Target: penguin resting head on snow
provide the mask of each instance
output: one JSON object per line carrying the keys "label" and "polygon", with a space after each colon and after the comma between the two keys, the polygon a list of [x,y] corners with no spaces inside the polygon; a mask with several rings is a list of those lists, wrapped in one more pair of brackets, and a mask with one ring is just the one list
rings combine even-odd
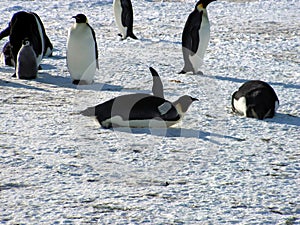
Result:
{"label": "penguin resting head on snow", "polygon": [[270,118],[274,117],[276,111],[279,106],[279,101],[277,96],[274,90],[268,83],[258,80],[251,80],[253,81],[248,81],[243,84],[237,91],[233,93],[231,103],[233,112],[235,112],[243,116],[252,118],[256,118],[262,120],[266,118]]}

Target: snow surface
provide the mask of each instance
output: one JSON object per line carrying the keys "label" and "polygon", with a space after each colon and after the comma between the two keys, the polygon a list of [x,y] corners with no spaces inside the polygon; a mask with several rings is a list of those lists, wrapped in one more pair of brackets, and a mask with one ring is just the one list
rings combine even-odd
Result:
{"label": "snow surface", "polygon": [[[188,14],[193,10],[195,1],[167,1],[133,0],[134,14],[134,31],[140,40],[119,41],[118,31],[113,18],[112,0],[17,1],[2,0],[0,7],[1,16],[0,28],[4,29],[14,13],[20,10],[26,10],[38,13],[55,48],[54,57],[44,59],[38,79],[31,81],[19,80],[11,77],[13,68],[0,66],[0,119],[0,222],[4,224],[163,224],[300,224],[299,180],[300,172],[299,134],[300,128],[300,45],[300,4],[299,0],[237,1],[217,1],[209,5],[208,10],[211,26],[211,38],[202,69],[205,75],[177,74],[182,68],[181,35]],[[181,124],[175,129],[131,129],[103,130],[93,119],[76,114],[81,110],[122,94],[141,92],[150,93],[152,82],[149,66],[155,67],[163,80],[166,99],[173,101],[185,94],[199,98],[199,102],[193,103]],[[72,83],[65,64],[67,31],[74,21],[70,17],[78,13],[85,13],[96,33],[99,49],[100,67],[93,85],[77,88]],[[260,79],[269,83],[275,90],[280,100],[280,108],[275,118],[262,121],[242,117],[232,114],[230,105],[231,95],[244,82],[251,79]],[[6,39],[0,41],[0,46],[4,45]]]}

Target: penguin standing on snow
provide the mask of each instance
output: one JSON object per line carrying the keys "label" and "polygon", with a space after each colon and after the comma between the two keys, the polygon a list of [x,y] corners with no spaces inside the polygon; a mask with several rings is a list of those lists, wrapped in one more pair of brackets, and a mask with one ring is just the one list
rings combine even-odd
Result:
{"label": "penguin standing on snow", "polygon": [[233,111],[246,117],[255,118],[262,120],[262,119],[274,117],[276,111],[279,106],[279,101],[277,96],[275,92],[271,86],[265,82],[257,80],[252,80],[254,81],[249,81],[243,84],[237,91],[233,93],[232,98],[232,103],[231,101]]}
{"label": "penguin standing on snow", "polygon": [[184,67],[180,73],[180,74],[184,74],[188,72],[192,72],[194,74],[198,73],[201,74],[203,73],[197,69],[202,65],[205,52],[208,46],[209,41],[210,37],[210,25],[206,8],[208,4],[217,0],[201,0],[197,2],[197,3],[193,12],[189,15],[184,28],[182,35],[182,48],[184,63]]}
{"label": "penguin standing on snow", "polygon": [[72,79],[74,84],[90,84],[93,82],[96,71],[99,67],[98,60],[98,52],[96,39],[94,30],[88,23],[87,17],[83,14],[79,14],[74,17],[76,21],[69,30],[67,44],[67,65]]}
{"label": "penguin standing on snow", "polygon": [[27,38],[23,40],[23,44],[18,53],[17,57],[16,74],[17,78],[22,79],[35,79],[37,76],[38,69],[36,59],[36,55],[31,45],[30,41]]}
{"label": "penguin standing on snow", "polygon": [[115,19],[117,25],[120,33],[119,36],[121,36],[121,40],[123,40],[127,38],[128,37],[130,37],[134,39],[137,39],[133,32],[133,10],[131,0],[114,0],[113,4]]}
{"label": "penguin standing on snow", "polygon": [[[181,121],[190,106],[195,101],[199,100],[188,95],[184,95],[174,102],[171,102],[161,97],[154,95],[157,94],[155,91],[153,95],[140,93],[119,96],[96,106],[87,108],[81,112],[82,115],[87,116],[95,116],[98,121],[103,128],[120,127],[132,127],[141,128],[150,127],[163,128],[172,126]],[[157,72],[152,68],[150,68],[152,74]],[[157,92],[161,95],[162,88]]]}

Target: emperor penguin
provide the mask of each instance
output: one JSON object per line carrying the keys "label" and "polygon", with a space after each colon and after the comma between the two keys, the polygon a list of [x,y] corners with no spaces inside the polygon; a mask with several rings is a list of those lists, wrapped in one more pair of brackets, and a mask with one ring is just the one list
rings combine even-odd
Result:
{"label": "emperor penguin", "polygon": [[34,51],[30,42],[26,37],[23,41],[22,47],[20,49],[17,56],[16,70],[16,74],[17,78],[22,79],[35,79],[37,76],[38,69],[37,65],[36,56]]}
{"label": "emperor penguin", "polygon": [[[90,107],[80,112],[82,115],[95,117],[103,128],[122,127],[145,128],[164,128],[172,126],[176,124],[183,119],[184,116],[188,109],[194,101],[198,101],[199,100],[188,95],[181,96],[176,102],[171,102],[161,97],[162,86],[159,85],[158,92],[153,91],[153,95],[141,93],[122,95],[95,106],[94,107]],[[151,73],[159,75],[154,69],[150,67]],[[154,86],[151,90],[155,90]]]}
{"label": "emperor penguin", "polygon": [[134,35],[133,30],[133,10],[131,0],[114,0],[113,3],[114,13],[115,19],[119,32],[120,32],[119,36],[121,36],[121,40],[128,38],[126,37],[130,37],[134,39],[139,39]]}
{"label": "emperor penguin", "polygon": [[263,81],[257,80],[252,80],[244,83],[237,91],[233,93],[231,103],[233,112],[235,112],[243,116],[252,118],[256,118],[262,120],[266,118],[270,118],[274,117],[275,113],[279,106],[279,101],[277,96],[273,88],[267,83]]}
{"label": "emperor penguin", "polygon": [[91,84],[95,78],[96,69],[99,69],[98,58],[98,54],[97,43],[95,33],[93,29],[89,24],[87,18],[84,14],[78,14],[71,18],[75,18],[75,22],[69,30],[67,44],[67,63],[68,69],[72,79],[73,84],[77,85],[80,84]]}
{"label": "emperor penguin", "polygon": [[7,28],[0,32],[0,40],[5,37],[9,36],[9,42],[11,49],[11,53],[14,63],[11,63],[16,66],[16,62],[18,53],[22,45],[23,40],[26,38],[30,41],[32,47],[36,55],[37,66],[40,66],[41,61],[44,56],[50,56],[53,50],[53,46],[50,40],[46,34],[45,29],[41,20],[39,16],[35,13],[31,12],[20,11],[15,13],[12,18]]}
{"label": "emperor penguin", "polygon": [[199,67],[203,64],[203,60],[206,49],[207,49],[210,37],[210,25],[208,17],[207,8],[208,4],[217,0],[199,0],[196,4],[194,11],[189,15],[184,27],[182,35],[182,48],[184,63],[184,67],[180,73],[180,74],[184,74],[188,72],[192,72],[194,74],[202,74],[202,72],[198,71]]}

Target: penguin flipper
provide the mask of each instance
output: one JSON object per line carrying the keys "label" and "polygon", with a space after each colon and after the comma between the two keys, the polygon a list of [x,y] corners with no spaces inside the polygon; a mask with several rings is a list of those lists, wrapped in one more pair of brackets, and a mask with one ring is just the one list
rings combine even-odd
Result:
{"label": "penguin flipper", "polygon": [[1,40],[5,37],[9,36],[10,34],[10,32],[11,28],[9,23],[9,26],[2,31],[0,33],[0,40]]}
{"label": "penguin flipper", "polygon": [[153,79],[153,84],[152,89],[153,95],[161,98],[164,98],[163,85],[159,75],[155,69],[151,67],[148,68],[150,69]]}
{"label": "penguin flipper", "polygon": [[122,24],[125,27],[132,27],[133,23],[133,12],[132,5],[130,0],[121,0],[122,12],[121,18]]}
{"label": "penguin flipper", "polygon": [[186,22],[182,35],[182,47],[188,49],[190,52],[191,50],[190,54],[194,54],[197,52],[199,43],[199,31],[201,24],[202,20],[202,16],[203,12],[201,12],[199,13],[198,11],[194,10],[189,16]]}
{"label": "penguin flipper", "polygon": [[99,65],[98,58],[99,56],[98,51],[98,47],[95,33],[94,29],[87,23],[88,26],[91,30],[95,45],[95,56],[96,64],[96,68],[99,69]]}

